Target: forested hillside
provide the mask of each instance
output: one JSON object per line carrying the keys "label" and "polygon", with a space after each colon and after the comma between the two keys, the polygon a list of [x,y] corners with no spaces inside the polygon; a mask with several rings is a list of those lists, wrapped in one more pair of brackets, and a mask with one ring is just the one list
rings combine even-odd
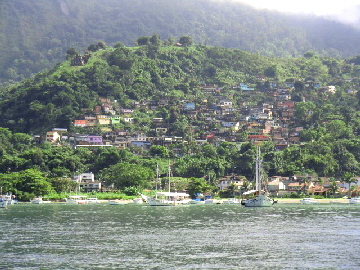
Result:
{"label": "forested hillside", "polygon": [[175,1],[155,0],[101,0],[54,0],[50,1],[40,0],[27,1],[19,0],[0,0],[0,83],[21,80],[45,68],[50,68],[55,64],[63,61],[68,48],[72,47],[81,52],[90,44],[101,40],[110,45],[120,42],[131,47],[139,36],[150,36],[156,33],[164,39],[172,37],[177,39],[181,36],[192,36],[196,44],[219,46],[231,48],[237,48],[270,56],[299,56],[310,50],[316,51],[322,55],[348,57],[360,54],[360,32],[335,22],[311,17],[301,17],[254,9],[234,1],[188,0]]}
{"label": "forested hillside", "polygon": [[[268,57],[240,50],[192,44],[192,38],[184,35],[177,40],[163,40],[157,35],[139,37],[135,39],[139,46],[127,47],[119,42],[113,47],[101,42],[88,46],[87,53],[81,54],[71,47],[67,51],[67,60],[52,69],[5,89],[0,102],[1,119],[0,178],[1,185],[27,198],[36,194],[46,194],[54,190],[60,192],[72,188],[67,178],[81,172],[93,171],[98,179],[121,189],[133,187],[151,188],[157,161],[162,163],[162,175],[166,174],[167,159],[172,159],[174,176],[186,177],[185,189],[198,182],[208,189],[217,188],[193,178],[211,178],[211,185],[216,185],[216,179],[234,173],[253,180],[254,171],[255,144],[262,145],[264,171],[270,176],[279,175],[291,176],[297,174],[315,175],[350,182],[359,174],[360,133],[359,100],[360,74],[359,57],[343,60],[320,56],[308,51],[303,57],[282,58]],[[67,137],[74,140],[63,140],[58,147],[34,139],[54,128],[67,129]],[[78,136],[96,136],[114,147],[74,148]],[[146,139],[147,145],[136,145],[120,146],[124,139],[138,142],[139,135]]]}
{"label": "forested hillside", "polygon": [[[306,57],[290,58],[267,57],[239,50],[197,45],[193,46],[176,46],[166,40],[162,41],[156,34],[151,37],[141,37],[137,39],[140,44],[145,41],[146,45],[135,47],[126,47],[120,43],[114,47],[107,47],[103,42],[101,48],[94,44],[88,47],[93,51],[87,54],[89,58],[85,65],[71,65],[72,58],[79,56],[75,50],[69,50],[68,60],[46,73],[39,73],[35,77],[8,88],[0,104],[2,115],[0,122],[0,126],[9,128],[15,132],[36,133],[42,133],[53,127],[62,127],[71,129],[73,120],[87,110],[91,111],[98,102],[99,97],[110,97],[118,101],[122,107],[131,107],[132,102],[144,100],[159,100],[165,97],[173,97],[174,106],[184,97],[198,103],[207,96],[200,91],[199,85],[203,82],[220,85],[223,89],[223,95],[231,97],[240,105],[242,97],[240,93],[234,90],[233,86],[243,82],[251,84],[259,91],[266,91],[269,79],[282,82],[298,79],[318,82],[324,85],[333,84],[344,91],[358,87],[359,81],[359,69],[348,62],[325,57],[319,57],[309,52]],[[314,99],[318,102],[322,102],[317,92],[310,92],[305,95]],[[258,102],[267,98],[261,95],[249,102]],[[296,93],[292,96],[299,99],[306,93]],[[258,78],[267,76],[267,81]],[[182,37],[191,41],[191,37]]]}

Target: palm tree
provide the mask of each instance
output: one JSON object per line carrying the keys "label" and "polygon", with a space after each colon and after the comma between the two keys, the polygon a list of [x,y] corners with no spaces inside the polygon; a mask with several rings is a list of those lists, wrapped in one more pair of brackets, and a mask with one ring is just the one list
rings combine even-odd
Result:
{"label": "palm tree", "polygon": [[331,191],[333,195],[333,199],[335,196],[335,194],[338,189],[338,186],[334,178],[329,179],[331,180]]}
{"label": "palm tree", "polygon": [[348,196],[350,199],[351,195],[351,191],[350,187],[351,183],[355,183],[356,182],[355,179],[355,175],[353,173],[347,172],[341,177],[341,179],[343,182],[348,184],[349,185],[348,194],[349,192]]}

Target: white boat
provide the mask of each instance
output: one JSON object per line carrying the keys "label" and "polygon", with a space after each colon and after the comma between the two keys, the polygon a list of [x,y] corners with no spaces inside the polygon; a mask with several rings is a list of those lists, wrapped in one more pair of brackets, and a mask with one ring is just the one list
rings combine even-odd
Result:
{"label": "white boat", "polygon": [[73,195],[75,196],[70,196],[67,198],[66,199],[66,203],[73,204],[86,204],[88,203],[87,196]]}
{"label": "white boat", "polygon": [[133,198],[133,203],[136,204],[143,204],[143,202],[144,202],[142,198],[135,198],[134,200]]}
{"label": "white boat", "polygon": [[15,195],[13,195],[10,193],[11,194],[0,195],[0,199],[1,205],[3,205],[2,209],[3,208],[4,208],[9,205],[12,205],[17,204],[17,200],[15,199]]}
{"label": "white boat", "polygon": [[240,203],[246,207],[268,207],[272,206],[275,202],[272,198],[268,197],[265,191],[262,190],[261,185],[261,177],[260,172],[261,166],[260,151],[260,147],[258,147],[257,152],[255,169],[256,183],[256,189],[243,193],[243,195],[250,195],[254,194],[254,198],[243,199]]}
{"label": "white boat", "polygon": [[354,198],[350,198],[349,203],[352,204],[360,204],[360,197],[352,197]]}
{"label": "white boat", "polygon": [[146,196],[142,194],[141,195],[144,201],[151,206],[173,206],[189,204],[191,200],[190,195],[186,193],[174,192],[157,192],[155,198],[153,198]]}
{"label": "white boat", "polygon": [[88,204],[97,203],[99,203],[98,199],[94,197],[92,198],[87,198],[86,200]]}
{"label": "white boat", "polygon": [[226,204],[240,204],[241,202],[239,199],[235,198],[228,198],[227,200],[223,200],[223,202],[221,203]]}
{"label": "white boat", "polygon": [[108,203],[110,205],[125,205],[126,203],[114,200],[109,200]]}
{"label": "white boat", "polygon": [[31,201],[30,199],[30,203],[35,204],[42,204],[43,203],[43,199],[40,197],[37,197],[33,198]]}
{"label": "white boat", "polygon": [[212,198],[205,199],[205,204],[222,204],[223,202],[224,201]]}
{"label": "white boat", "polygon": [[170,192],[170,186],[171,188],[170,180],[171,172],[170,163],[169,161],[168,172],[168,192],[159,192],[157,191],[158,185],[157,186],[158,180],[159,170],[157,165],[156,172],[156,189],[155,198],[149,197],[142,194],[140,194],[144,202],[151,206],[172,206],[188,204],[191,202],[190,195],[186,193],[182,192]]}
{"label": "white boat", "polygon": [[5,200],[4,202],[1,197],[0,200],[0,208],[7,208],[7,204]]}
{"label": "white boat", "polygon": [[316,204],[319,202],[312,198],[304,198],[300,200],[300,203],[305,204]]}
{"label": "white boat", "polygon": [[205,204],[205,200],[197,199],[193,199],[188,203],[191,204]]}

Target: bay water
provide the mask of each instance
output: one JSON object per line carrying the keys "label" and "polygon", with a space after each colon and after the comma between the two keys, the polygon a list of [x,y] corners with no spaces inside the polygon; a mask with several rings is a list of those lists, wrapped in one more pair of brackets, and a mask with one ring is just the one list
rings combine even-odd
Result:
{"label": "bay water", "polygon": [[24,203],[0,209],[0,269],[360,269],[360,206],[345,204],[322,204],[312,205],[290,204],[278,204],[268,208],[246,208],[240,205],[194,205],[175,207],[154,207],[142,205],[110,205],[106,204],[80,205],[70,205],[55,203],[36,205]]}

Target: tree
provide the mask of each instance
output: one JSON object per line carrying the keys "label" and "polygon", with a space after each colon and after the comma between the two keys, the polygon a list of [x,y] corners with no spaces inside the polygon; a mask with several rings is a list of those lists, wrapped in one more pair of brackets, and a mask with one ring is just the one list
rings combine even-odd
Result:
{"label": "tree", "polygon": [[264,75],[268,77],[275,78],[278,76],[278,67],[275,65],[273,65],[265,69],[264,74]]}
{"label": "tree", "polygon": [[342,181],[348,184],[348,197],[351,197],[351,183],[355,183],[356,182],[355,175],[353,173],[347,172],[343,174],[341,178]]}
{"label": "tree", "polygon": [[51,193],[53,189],[50,183],[46,179],[43,173],[36,169],[28,169],[18,173],[18,180],[15,186],[17,190],[19,199],[22,200],[26,200],[32,197],[37,196],[42,196]]}
{"label": "tree", "polygon": [[159,35],[158,34],[154,34],[149,40],[152,45],[156,46],[160,46],[161,44],[161,40]]}
{"label": "tree", "polygon": [[305,51],[304,57],[306,58],[310,58],[315,56],[315,52],[311,51],[307,51],[306,53]]}
{"label": "tree", "polygon": [[140,37],[136,40],[136,44],[139,46],[141,46],[148,45],[150,42],[150,37],[146,36],[142,36]]}
{"label": "tree", "polygon": [[202,151],[204,156],[209,158],[213,158],[217,156],[217,152],[215,147],[211,144],[206,144],[202,146]]}
{"label": "tree", "polygon": [[74,48],[70,48],[67,50],[67,54],[66,58],[69,59],[79,54]]}
{"label": "tree", "polygon": [[205,193],[211,191],[213,187],[207,183],[205,179],[203,178],[197,178],[191,177],[190,180],[188,188],[189,195],[193,198],[195,198],[197,193]]}
{"label": "tree", "polygon": [[51,184],[55,192],[59,193],[66,192],[70,192],[74,190],[78,187],[78,183],[75,182],[68,178],[61,177],[57,177],[55,178],[51,178],[49,181]]}
{"label": "tree", "polygon": [[110,167],[109,169],[105,170],[107,181],[108,184],[114,184],[115,188],[119,189],[123,189],[127,187],[136,186],[136,187],[145,188],[150,186],[150,182],[154,177],[154,171],[146,167],[136,164],[126,162],[122,162],[124,163],[119,163]]}
{"label": "tree", "polygon": [[165,146],[157,145],[152,145],[150,148],[150,155],[154,157],[158,156],[159,157],[164,158],[168,158],[169,156],[169,150]]}
{"label": "tree", "polygon": [[193,41],[191,37],[189,36],[182,36],[181,38],[180,36],[179,42],[181,45],[185,47],[190,46],[193,44]]}
{"label": "tree", "polygon": [[337,183],[334,178],[329,179],[331,180],[331,188],[330,186],[331,190],[332,194],[333,194],[333,198],[334,198],[337,191],[339,187],[338,187]]}

